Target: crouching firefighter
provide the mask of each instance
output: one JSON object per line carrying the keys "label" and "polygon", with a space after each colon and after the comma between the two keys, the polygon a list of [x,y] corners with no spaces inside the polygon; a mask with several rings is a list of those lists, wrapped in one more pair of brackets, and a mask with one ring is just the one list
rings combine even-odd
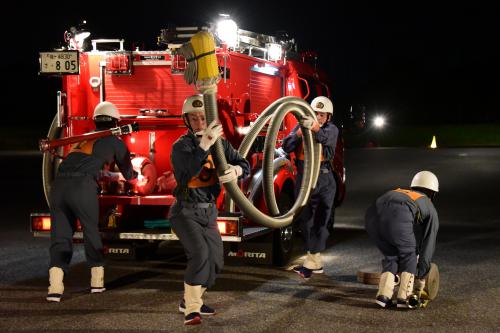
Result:
{"label": "crouching firefighter", "polygon": [[430,171],[420,171],[413,177],[410,190],[400,188],[387,192],[378,198],[368,209],[365,216],[365,222],[366,230],[384,256],[378,291],[376,297],[376,303],[382,307],[386,307],[393,304],[392,299],[395,285],[396,273],[400,273],[399,289],[397,295],[397,308],[415,307],[414,301],[414,295],[421,295],[426,285],[425,279],[433,281],[428,287],[434,289],[425,293],[435,298],[437,290],[438,276],[437,266],[431,262],[435,250],[436,240],[439,224],[437,211],[432,203],[439,189],[438,178]]}
{"label": "crouching firefighter", "polygon": [[[116,136],[108,136],[77,143],[71,148],[70,152],[60,165],[50,192],[51,234],[49,277],[50,285],[48,289],[47,301],[56,302],[60,301],[64,291],[63,278],[68,271],[73,252],[72,239],[78,218],[83,229],[84,246],[86,259],[91,271],[90,293],[99,293],[105,291],[104,284],[104,263],[103,246],[98,227],[99,212],[97,180],[104,165],[116,162],[125,179],[136,184],[138,175],[133,169],[129,152],[124,142]],[[116,127],[120,116],[118,109],[111,102],[101,102],[95,108],[93,117],[97,131]]]}
{"label": "crouching firefighter", "polygon": [[180,302],[179,310],[185,314],[185,325],[201,324],[201,315],[215,315],[215,310],[203,303],[202,296],[206,289],[214,285],[216,277],[223,267],[223,245],[216,221],[218,211],[216,205],[216,200],[221,190],[221,183],[229,182],[239,178],[246,177],[249,173],[249,165],[227,141],[222,139],[225,156],[229,164],[225,174],[217,178],[216,170],[210,152],[210,148],[222,134],[222,127],[214,121],[210,125],[206,125],[204,104],[202,95],[196,95],[186,98],[182,110],[183,119],[188,129],[187,133],[180,137],[173,145],[171,159],[174,174],[177,184],[174,193],[176,200],[170,211],[170,218],[174,230],[184,248],[187,258],[187,266],[184,278],[184,299]]}
{"label": "crouching firefighter", "polygon": [[326,96],[319,96],[312,100],[311,106],[317,116],[317,121],[310,117],[305,117],[300,120],[300,127],[298,124],[283,141],[282,148],[288,153],[294,151],[296,156],[297,176],[295,191],[296,196],[299,192],[302,178],[304,162],[304,156],[301,126],[311,130],[316,141],[322,145],[322,151],[320,171],[316,187],[312,190],[308,205],[303,208],[299,217],[299,221],[307,254],[303,265],[296,266],[292,269],[307,281],[315,273],[323,273],[323,266],[320,253],[326,248],[326,242],[329,235],[328,228],[328,222],[331,217],[336,190],[336,185],[330,160],[333,160],[339,131],[337,127],[330,121],[333,116],[333,104]]}

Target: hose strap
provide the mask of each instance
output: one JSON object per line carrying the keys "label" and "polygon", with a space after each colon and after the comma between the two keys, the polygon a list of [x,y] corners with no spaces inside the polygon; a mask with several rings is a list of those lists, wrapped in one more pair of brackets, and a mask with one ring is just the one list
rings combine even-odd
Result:
{"label": "hose strap", "polygon": [[191,58],[186,58],[187,62],[192,62],[206,56],[208,56],[212,54],[215,54],[215,50],[213,50],[208,52],[207,52]]}

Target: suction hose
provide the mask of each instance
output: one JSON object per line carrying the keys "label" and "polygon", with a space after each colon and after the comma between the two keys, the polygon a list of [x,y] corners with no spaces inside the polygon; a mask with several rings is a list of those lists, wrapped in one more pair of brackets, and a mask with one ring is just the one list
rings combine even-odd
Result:
{"label": "suction hose", "polygon": [[[290,112],[298,119],[304,116],[310,116],[315,118],[315,113],[307,102],[297,97],[284,97],[274,102],[263,111],[240,145],[239,152],[242,157],[246,157],[256,137],[269,120],[270,124],[265,141],[263,171],[264,189],[264,198],[267,206],[272,216],[262,213],[241,191],[236,180],[223,184],[226,191],[243,213],[254,221],[266,227],[277,228],[284,227],[292,223],[294,216],[306,203],[309,197],[311,188],[315,186],[319,174],[321,149],[321,144],[315,143],[310,130],[302,128],[304,141],[304,172],[298,196],[294,204],[290,210],[281,215],[278,208],[274,192],[274,168],[273,164],[276,140],[280,125],[286,115]],[[179,51],[188,61],[188,67],[185,72],[184,77],[187,83],[195,83],[196,88],[203,94],[207,124],[218,118],[217,102],[216,98],[217,88],[217,83],[220,78],[215,53],[215,43],[212,35],[208,32],[199,32],[192,37],[191,42],[183,45]],[[223,173],[228,167],[222,143],[219,138],[211,148],[211,152],[219,175]]]}

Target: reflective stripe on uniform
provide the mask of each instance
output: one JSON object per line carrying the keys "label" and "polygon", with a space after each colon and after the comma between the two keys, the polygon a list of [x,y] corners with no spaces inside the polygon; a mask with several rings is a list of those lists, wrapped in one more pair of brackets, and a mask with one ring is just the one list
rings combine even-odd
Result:
{"label": "reflective stripe on uniform", "polygon": [[424,195],[420,193],[413,191],[399,188],[394,190],[393,191],[405,194],[406,195],[412,199],[414,201],[415,201],[421,197],[425,196]]}
{"label": "reflective stripe on uniform", "polygon": [[[304,153],[303,144],[300,144],[297,148],[295,153],[298,160],[299,160],[303,161],[305,157],[304,158]],[[321,154],[321,162],[325,161],[323,154]]]}
{"label": "reflective stripe on uniform", "polygon": [[96,139],[91,139],[93,140],[85,140],[81,142],[77,143],[72,146],[70,152],[68,153],[78,152],[83,153],[89,155],[91,155],[93,150],[93,147],[96,141]]}
{"label": "reflective stripe on uniform", "polygon": [[188,183],[188,188],[197,188],[211,186],[217,183],[217,180],[215,166],[211,155],[209,154],[205,163],[202,169],[199,174],[191,178],[191,179]]}

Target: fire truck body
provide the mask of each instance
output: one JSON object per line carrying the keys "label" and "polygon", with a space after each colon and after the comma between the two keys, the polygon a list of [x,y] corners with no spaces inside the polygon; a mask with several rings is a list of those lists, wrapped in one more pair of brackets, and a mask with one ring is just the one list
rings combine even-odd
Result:
{"label": "fire truck body", "polygon": [[[123,40],[92,40],[93,49],[87,52],[79,50],[77,60],[80,71],[62,76],[62,90],[57,94],[58,104],[57,113],[49,131],[49,139],[63,138],[87,133],[95,129],[92,117],[94,107],[102,100],[113,102],[121,112],[120,125],[139,123],[139,132],[122,136],[133,157],[133,163],[149,180],[142,188],[127,189],[124,182],[101,182],[100,207],[100,228],[109,255],[132,255],[138,246],[177,239],[168,222],[168,210],[175,200],[172,194],[175,184],[170,159],[172,144],[187,131],[180,114],[184,99],[195,93],[195,89],[184,81],[183,75],[187,61],[175,51],[181,45],[168,43],[162,30],[163,42],[168,45],[164,51],[124,51]],[[219,119],[223,126],[225,138],[237,149],[247,129],[270,103],[283,96],[296,96],[309,100],[319,95],[331,96],[326,76],[303,58],[283,57],[277,60],[270,60],[260,47],[232,49],[223,44],[216,51],[221,75],[217,94]],[[273,230],[252,223],[251,217],[224,213],[224,190],[217,202],[220,212],[218,223],[225,246],[226,261],[239,260],[246,262],[283,264],[287,261],[293,245],[294,226]],[[286,211],[293,203],[295,181],[293,159],[277,151],[275,165],[275,190],[280,211]],[[265,134],[264,130],[247,158],[251,164],[252,174],[240,186],[261,211],[267,211],[261,192],[261,173],[262,151]],[[45,153],[43,165],[44,189],[47,195],[61,159],[69,153],[69,145],[57,149],[56,154]],[[345,193],[342,138],[339,136],[334,164],[337,183],[336,205],[340,205]],[[50,218],[44,214],[32,214],[32,230],[37,237],[47,235],[50,228]],[[281,141],[298,122],[290,113],[285,119],[278,137],[277,149]],[[99,49],[101,45],[120,45],[119,50],[105,51]],[[61,66],[72,67],[67,62],[61,61]],[[79,230],[74,239],[82,239]],[[255,55],[259,52],[265,56]]]}

